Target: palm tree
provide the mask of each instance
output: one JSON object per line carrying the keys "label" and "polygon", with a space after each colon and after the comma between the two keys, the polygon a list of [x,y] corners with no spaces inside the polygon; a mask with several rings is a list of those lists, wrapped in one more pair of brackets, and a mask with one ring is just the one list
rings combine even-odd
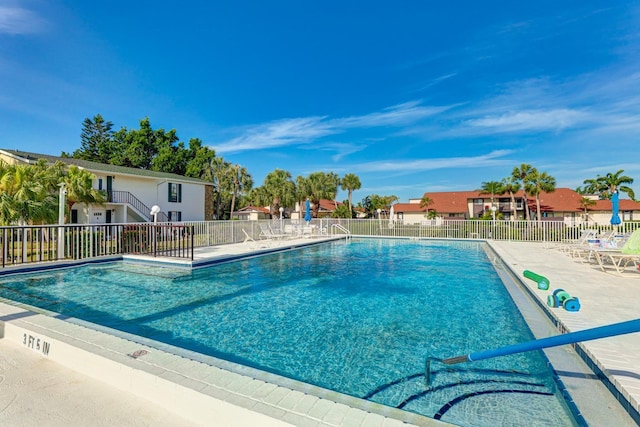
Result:
{"label": "palm tree", "polygon": [[53,222],[57,214],[57,200],[49,191],[48,184],[52,179],[47,175],[47,169],[44,161],[34,165],[3,165],[0,180],[0,190],[2,194],[0,210],[0,222],[4,225],[17,224],[28,224]]}
{"label": "palm tree", "polygon": [[489,181],[487,182],[482,182],[479,194],[484,195],[490,195],[492,211],[493,213],[493,208],[495,205],[494,200],[496,195],[503,195],[506,191],[503,186],[501,182],[497,181]]}
{"label": "palm tree", "polygon": [[579,202],[579,203],[581,207],[584,211],[585,216],[585,220],[588,226],[588,208],[593,206],[596,205],[596,201],[588,197],[582,197]]}
{"label": "palm tree", "polygon": [[269,205],[271,203],[271,199],[264,186],[258,186],[260,187],[255,187],[250,190],[247,195],[246,199],[248,203],[255,206],[262,207]]}
{"label": "palm tree", "polygon": [[516,205],[515,200],[515,194],[520,190],[521,186],[520,182],[513,177],[514,176],[510,176],[502,179],[501,184],[504,189],[506,193],[508,193],[510,197],[511,209],[511,220],[514,221],[517,219]]}
{"label": "palm tree", "polygon": [[338,183],[335,178],[335,174],[320,172],[314,172],[309,175],[306,181],[307,188],[306,189],[307,195],[313,205],[312,210],[312,216],[317,219],[320,206],[320,200],[324,199],[333,200],[335,199],[337,193]]}
{"label": "palm tree", "polygon": [[536,220],[541,221],[540,202],[540,194],[543,192],[550,193],[555,191],[556,182],[554,177],[551,176],[545,172],[539,173],[535,167],[529,177],[529,182],[525,187],[529,194],[535,195],[536,203]]}
{"label": "palm tree", "polygon": [[235,206],[236,199],[238,195],[246,191],[250,191],[253,185],[253,180],[251,176],[245,167],[236,164],[230,168],[230,170],[232,181],[232,197],[230,213],[230,219],[233,219],[233,214]]}
{"label": "palm tree", "polygon": [[522,163],[520,167],[515,167],[512,172],[512,178],[516,181],[521,182],[524,193],[524,202],[525,216],[527,221],[530,221],[530,216],[528,204],[527,190],[526,189],[529,183],[531,174],[536,170],[531,165]]}
{"label": "palm tree", "polygon": [[291,178],[291,174],[287,171],[276,169],[266,176],[264,182],[264,187],[270,199],[270,212],[273,218],[274,217],[279,214],[279,209],[281,205],[284,206],[291,205],[295,200],[295,185]]}
{"label": "palm tree", "polygon": [[426,208],[427,214],[428,217],[430,213],[428,207],[434,203],[434,202],[431,198],[426,195],[425,195],[421,198],[420,203],[420,208]]}
{"label": "palm tree", "polygon": [[333,195],[334,205],[334,210],[338,208],[338,203],[336,199],[337,193],[341,185],[341,179],[338,174],[331,172],[330,171],[327,175],[329,180],[332,182],[332,185],[335,185],[335,194]]}
{"label": "palm tree", "polygon": [[353,217],[352,198],[353,191],[361,188],[361,183],[359,177],[354,174],[350,173],[344,176],[341,183],[341,188],[344,192],[345,189],[348,193],[349,210],[351,217]]}
{"label": "palm tree", "polygon": [[222,157],[213,157],[206,166],[203,172],[203,179],[212,182],[214,186],[214,190],[216,193],[215,212],[216,210],[216,219],[222,219],[221,210],[222,193],[223,193],[225,185],[225,178],[226,178],[230,167],[230,163],[225,161]]}
{"label": "palm tree", "polygon": [[596,179],[588,179],[583,182],[587,185],[586,189],[595,194],[599,194],[601,199],[609,199],[615,191],[627,193],[632,200],[635,200],[635,195],[633,189],[625,184],[631,184],[635,181],[631,177],[624,175],[623,176],[624,170],[619,170],[615,173],[608,173],[604,176],[597,175]]}
{"label": "palm tree", "polygon": [[105,194],[93,188],[92,183],[95,176],[89,172],[72,164],[68,169],[64,177],[65,188],[67,192],[66,200],[67,202],[67,211],[70,212],[72,207],[75,203],[80,203],[84,204],[85,211],[90,204],[103,204],[106,200]]}

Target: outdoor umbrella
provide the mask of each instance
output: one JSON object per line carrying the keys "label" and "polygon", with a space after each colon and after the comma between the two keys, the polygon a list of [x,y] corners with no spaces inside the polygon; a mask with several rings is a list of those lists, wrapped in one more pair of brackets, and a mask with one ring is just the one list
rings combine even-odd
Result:
{"label": "outdoor umbrella", "polygon": [[306,202],[306,210],[305,214],[304,219],[306,222],[310,222],[312,218],[311,214],[310,203],[309,199],[307,199]]}
{"label": "outdoor umbrella", "polygon": [[622,222],[619,216],[619,196],[618,191],[615,191],[612,196],[611,198],[612,206],[612,216],[609,222],[613,225],[618,225]]}
{"label": "outdoor umbrella", "polygon": [[394,221],[394,206],[391,206],[389,216],[389,225],[392,226]]}

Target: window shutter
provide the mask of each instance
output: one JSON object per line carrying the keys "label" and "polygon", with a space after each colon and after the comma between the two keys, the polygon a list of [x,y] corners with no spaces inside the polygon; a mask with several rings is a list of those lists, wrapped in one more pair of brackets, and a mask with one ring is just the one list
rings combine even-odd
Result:
{"label": "window shutter", "polygon": [[177,202],[182,202],[182,184],[176,184],[178,185],[178,189]]}
{"label": "window shutter", "polygon": [[168,190],[168,202],[169,202],[173,201],[171,199],[172,193],[171,189],[172,191],[172,184],[170,183],[169,182],[167,186]]}

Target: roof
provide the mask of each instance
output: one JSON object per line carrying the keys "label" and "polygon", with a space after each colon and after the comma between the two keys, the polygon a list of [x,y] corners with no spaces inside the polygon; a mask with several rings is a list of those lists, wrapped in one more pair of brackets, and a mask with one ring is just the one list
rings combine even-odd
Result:
{"label": "roof", "polygon": [[337,206],[343,205],[343,203],[342,202],[338,202],[333,200],[321,199],[319,202],[319,209],[325,211],[329,211],[333,212]]}
{"label": "roof", "polygon": [[[468,212],[468,204],[470,199],[490,199],[490,195],[479,191],[463,191],[459,192],[433,192],[425,193],[424,197],[428,197],[434,202],[428,206],[428,210],[434,210],[438,213],[449,214],[464,214]],[[557,188],[553,193],[542,192],[539,199],[541,212],[580,212],[584,210],[579,203],[584,196],[569,188]],[[399,203],[394,205],[394,211],[399,212],[426,212],[426,207],[421,208],[419,203]],[[640,211],[640,203],[629,199],[620,199],[620,211]],[[611,211],[611,202],[607,200],[597,200],[595,205],[588,208],[589,211]],[[528,196],[528,206],[535,211],[536,207],[535,197]],[[515,198],[522,198],[525,194],[520,190],[515,194]],[[496,199],[510,197],[506,195],[495,195]]]}
{"label": "roof", "polygon": [[252,206],[248,206],[244,207],[235,212],[237,213],[245,213],[258,212],[266,214],[269,214],[270,212],[268,208]]}
{"label": "roof", "polygon": [[[565,188],[557,188],[554,192],[548,193],[543,192],[540,196],[540,206],[541,212],[581,212],[585,210],[580,203],[581,200],[584,196],[571,189]],[[619,207],[620,211],[640,211],[640,203],[629,199],[619,199]],[[588,207],[587,211],[612,211],[611,200],[595,200],[595,205]],[[536,208],[535,197],[529,197],[529,205],[535,212]]]}
{"label": "roof", "polygon": [[27,152],[19,150],[0,149],[0,151],[10,155],[10,156],[17,157],[28,163],[43,159],[50,163],[54,163],[58,161],[62,162],[68,165],[74,165],[93,172],[99,172],[112,173],[152,178],[168,179],[184,181],[208,185],[212,183],[196,178],[186,177],[181,175],[136,168],[106,164],[73,158],[52,156],[51,155]]}
{"label": "roof", "polygon": [[427,210],[434,210],[439,213],[452,214],[460,214],[465,215],[468,211],[468,199],[483,198],[488,197],[485,195],[480,195],[480,191],[464,191],[462,192],[440,192],[424,193],[428,197],[434,202],[427,207],[420,207],[420,203],[399,203],[394,205],[394,212],[426,212]]}

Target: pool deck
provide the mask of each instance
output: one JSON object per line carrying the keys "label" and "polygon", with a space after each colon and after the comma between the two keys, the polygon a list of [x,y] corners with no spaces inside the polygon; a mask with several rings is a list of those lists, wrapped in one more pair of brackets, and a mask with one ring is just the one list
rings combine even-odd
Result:
{"label": "pool deck", "polygon": [[[273,426],[405,426],[409,425],[440,426],[447,424],[238,365],[121,334],[115,337],[109,329],[99,330],[72,319],[57,318],[27,310],[22,306],[0,302],[0,418],[6,426],[38,425],[65,426],[106,424],[128,426],[148,425]],[[551,283],[550,291],[540,291],[532,280],[522,279],[533,295],[545,306],[548,293],[560,287],[580,299],[582,307],[579,312],[569,312],[561,308],[547,309],[562,329],[573,331],[637,318],[640,305],[640,271],[620,276],[603,272],[597,266],[579,262],[558,251],[541,244],[491,241],[490,245],[514,274],[522,278],[522,271],[526,269],[547,277]],[[582,348],[609,379],[614,393],[620,393],[637,412],[640,408],[640,333],[583,343]],[[218,246],[196,251],[194,267],[274,251],[283,251],[325,240],[315,238]],[[572,378],[584,389],[593,384],[594,378]],[[617,425],[637,425],[629,417]],[[153,262],[153,259],[136,258],[133,262]]]}

